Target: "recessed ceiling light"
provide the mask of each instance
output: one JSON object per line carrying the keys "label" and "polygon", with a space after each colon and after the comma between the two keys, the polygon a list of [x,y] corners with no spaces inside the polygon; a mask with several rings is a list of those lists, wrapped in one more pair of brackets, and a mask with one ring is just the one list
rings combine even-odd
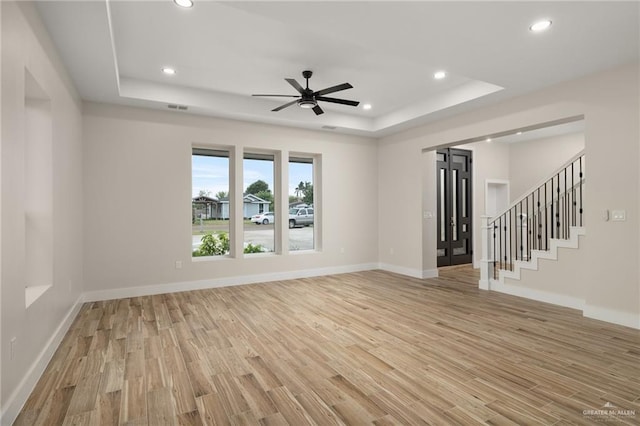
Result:
{"label": "recessed ceiling light", "polygon": [[176,70],[172,68],[168,67],[163,67],[162,70],[163,73],[168,75],[172,75],[176,74]]}
{"label": "recessed ceiling light", "polygon": [[193,6],[193,1],[191,0],[174,0],[174,3],[179,6],[185,8],[189,8]]}
{"label": "recessed ceiling light", "polygon": [[534,32],[539,32],[543,31],[547,29],[551,26],[552,22],[553,21],[547,20],[543,20],[536,22],[529,27],[530,30]]}
{"label": "recessed ceiling light", "polygon": [[434,73],[434,78],[437,79],[442,79],[446,77],[446,72],[444,71],[438,71]]}
{"label": "recessed ceiling light", "polygon": [[492,139],[490,138],[486,138],[485,142],[490,143],[492,142]]}
{"label": "recessed ceiling light", "polygon": [[362,108],[365,110],[370,110],[372,107],[372,105],[370,104],[363,104]]}
{"label": "recessed ceiling light", "polygon": [[519,131],[515,134],[517,135],[521,135],[522,133],[522,131]]}

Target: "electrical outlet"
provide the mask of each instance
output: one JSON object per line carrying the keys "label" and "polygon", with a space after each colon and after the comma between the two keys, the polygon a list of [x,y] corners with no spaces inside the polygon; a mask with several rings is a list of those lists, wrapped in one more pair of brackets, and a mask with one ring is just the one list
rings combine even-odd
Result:
{"label": "electrical outlet", "polygon": [[175,268],[178,269],[182,269],[182,261],[176,261],[175,264]]}
{"label": "electrical outlet", "polygon": [[17,338],[15,337],[13,337],[10,341],[10,360],[12,360],[15,358],[15,354]]}
{"label": "electrical outlet", "polygon": [[392,255],[394,255],[395,251],[394,248],[390,248],[389,250],[389,254]]}
{"label": "electrical outlet", "polygon": [[340,249],[340,253],[345,253],[345,249],[343,247],[341,248]]}

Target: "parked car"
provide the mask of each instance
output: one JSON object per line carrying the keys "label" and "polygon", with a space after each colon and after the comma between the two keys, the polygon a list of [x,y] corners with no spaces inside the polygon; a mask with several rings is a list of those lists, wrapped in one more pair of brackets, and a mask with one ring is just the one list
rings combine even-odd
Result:
{"label": "parked car", "polygon": [[272,212],[265,212],[260,214],[252,216],[250,220],[254,223],[259,224],[265,224],[263,225],[274,223],[274,213]]}
{"label": "parked car", "polygon": [[300,225],[307,226],[312,225],[314,221],[314,212],[313,208],[307,208],[291,208],[289,211],[289,228],[293,228]]}

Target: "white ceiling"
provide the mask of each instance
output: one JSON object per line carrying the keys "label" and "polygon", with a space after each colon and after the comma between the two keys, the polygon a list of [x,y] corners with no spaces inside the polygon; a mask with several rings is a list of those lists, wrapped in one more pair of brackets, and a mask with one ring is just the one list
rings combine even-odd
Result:
{"label": "white ceiling", "polygon": [[[316,129],[332,125],[336,132],[360,134],[376,137],[612,67],[640,60],[640,2],[396,2],[291,1],[287,2],[218,2],[195,0],[194,8],[182,9],[170,1],[51,1],[38,2],[38,9],[83,99],[94,101],[166,109],[168,104],[186,105],[189,109],[175,114],[191,113]],[[325,114],[319,116],[295,106],[276,112],[270,111],[289,99],[250,97],[253,93],[297,94],[284,78],[294,78],[304,85],[301,70],[313,70],[310,87],[315,90],[349,81],[355,88],[328,95],[373,104],[372,110],[322,103]],[[540,18],[552,19],[553,25],[545,33],[533,34],[527,27]],[[443,69],[449,74],[445,80],[433,80],[433,72]],[[177,74],[169,77],[160,71],[163,66],[175,67]]]}

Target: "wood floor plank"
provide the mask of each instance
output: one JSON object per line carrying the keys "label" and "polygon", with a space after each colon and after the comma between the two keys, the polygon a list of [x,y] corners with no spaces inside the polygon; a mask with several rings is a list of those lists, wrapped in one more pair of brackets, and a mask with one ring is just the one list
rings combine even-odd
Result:
{"label": "wood floor plank", "polygon": [[88,303],[84,304],[16,420],[15,425],[240,425],[479,424],[502,425],[525,424],[583,424],[591,422],[582,412],[612,405],[622,410],[636,410],[637,417],[616,420],[623,424],[640,424],[640,331],[584,318],[580,311],[477,289],[478,272],[466,266],[439,269],[439,278],[423,280],[380,271],[373,271]]}
{"label": "wood floor plank", "polygon": [[67,416],[72,416],[76,414],[84,413],[89,411],[93,411],[96,407],[97,398],[101,377],[100,375],[93,375],[81,379],[75,389],[68,408],[66,412]]}
{"label": "wood floor plank", "polygon": [[158,388],[147,392],[148,418],[149,425],[163,425],[172,426],[177,425],[177,418],[172,401],[171,389],[164,387],[166,388]]}
{"label": "wood floor plank", "polygon": [[214,392],[197,398],[196,401],[200,415],[205,425],[229,425],[230,423],[221,400],[218,394]]}
{"label": "wood floor plank", "polygon": [[267,392],[273,402],[279,413],[281,413],[288,423],[292,425],[315,424],[315,423],[311,417],[304,409],[289,390],[285,387],[281,387],[277,388],[271,389]]}
{"label": "wood floor plank", "polygon": [[121,390],[105,393],[100,393],[98,397],[96,413],[94,417],[97,423],[102,426],[117,426],[119,423],[119,418],[121,399]]}
{"label": "wood floor plank", "polygon": [[314,392],[308,392],[296,396],[296,399],[300,404],[308,415],[319,425],[342,425],[344,424],[324,401]]}

